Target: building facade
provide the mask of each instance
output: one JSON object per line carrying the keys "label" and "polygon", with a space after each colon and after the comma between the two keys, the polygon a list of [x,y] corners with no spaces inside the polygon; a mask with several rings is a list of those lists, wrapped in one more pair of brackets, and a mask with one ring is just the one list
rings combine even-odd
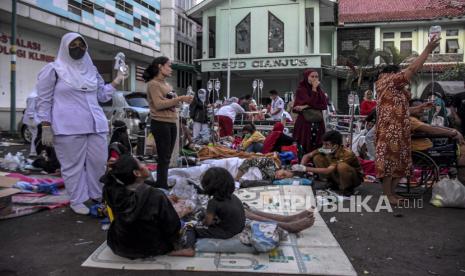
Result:
{"label": "building facade", "polygon": [[[62,35],[68,32],[78,32],[85,37],[89,45],[89,52],[95,64],[105,81],[110,82],[115,74],[113,67],[115,54],[122,51],[126,56],[126,61],[130,69],[130,76],[124,83],[124,90],[135,91],[145,91],[145,85],[141,78],[142,71],[150,62],[153,57],[160,55],[161,43],[160,27],[161,19],[160,0],[119,0],[115,1],[95,0],[71,0],[55,1],[26,0],[17,2],[17,39],[16,94],[17,120],[21,120],[21,113],[25,106],[27,97],[35,85],[37,74],[46,63],[53,61],[57,53]],[[5,130],[9,128],[10,90],[10,72],[9,68],[10,56],[11,1],[0,1],[0,129]]]}
{"label": "building facade", "polygon": [[[335,63],[336,49],[336,5],[333,1],[301,0],[234,0],[229,7],[229,1],[223,0],[205,0],[187,11],[188,16],[202,24],[202,48],[201,57],[198,61],[201,66],[203,87],[209,79],[218,79],[221,83],[221,96],[227,96],[227,80],[228,56],[230,60],[231,77],[230,95],[239,97],[249,94],[258,93],[252,86],[254,80],[260,79],[263,83],[263,97],[267,97],[270,90],[275,89],[282,95],[287,92],[295,91],[299,82],[303,77],[303,71],[308,68],[314,68],[320,72],[323,64],[331,65]],[[323,77],[322,82],[327,94],[335,94],[337,86],[333,79]]]}
{"label": "building facade", "polygon": [[[353,55],[356,46],[362,46],[370,51],[381,50],[388,50],[393,46],[399,50],[401,55],[407,56],[413,53],[421,53],[428,43],[429,28],[434,25],[440,25],[442,30],[441,35],[442,39],[440,45],[428,59],[422,70],[412,82],[410,86],[413,96],[420,97],[431,80],[447,69],[465,62],[464,50],[465,42],[465,1],[459,1],[447,0],[443,1],[429,0],[391,0],[388,6],[385,1],[381,0],[365,1],[361,0],[339,0],[338,53],[343,56]],[[345,91],[344,80],[339,80],[339,91]],[[373,61],[374,66],[383,61],[378,58]],[[365,85],[364,88],[373,88],[373,82]],[[339,95],[348,94],[343,92]]]}
{"label": "building facade", "polygon": [[195,91],[197,88],[197,78],[200,78],[200,72],[194,64],[195,55],[197,51],[197,31],[200,25],[186,15],[186,11],[194,6],[196,0],[176,0],[175,3],[176,22],[175,41],[174,49],[175,53],[175,63],[173,66],[174,71],[173,76],[173,83],[177,89],[176,90],[181,93],[184,94],[190,85]]}

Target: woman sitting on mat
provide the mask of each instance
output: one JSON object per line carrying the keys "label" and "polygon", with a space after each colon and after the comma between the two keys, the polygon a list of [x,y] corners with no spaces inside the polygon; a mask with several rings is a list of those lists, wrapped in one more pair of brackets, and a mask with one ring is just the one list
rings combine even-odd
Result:
{"label": "woman sitting on mat", "polygon": [[182,232],[180,219],[169,199],[162,190],[147,185],[143,182],[149,175],[147,168],[130,155],[122,155],[113,165],[110,171],[100,179],[105,184],[103,190],[103,197],[113,217],[107,236],[107,243],[114,253],[123,257],[134,259],[166,254],[174,256],[194,256],[195,235],[192,229],[186,228]]}
{"label": "woman sitting on mat", "polygon": [[256,128],[254,124],[247,124],[243,127],[242,132],[244,136],[244,137],[241,144],[241,149],[247,152],[255,152],[253,153],[261,152],[263,147],[263,142],[265,141],[265,137],[258,131],[257,132]]}

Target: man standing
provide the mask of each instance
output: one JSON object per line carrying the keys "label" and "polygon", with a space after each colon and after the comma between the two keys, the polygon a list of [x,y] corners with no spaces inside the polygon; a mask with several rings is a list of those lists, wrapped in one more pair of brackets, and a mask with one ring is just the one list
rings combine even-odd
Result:
{"label": "man standing", "polygon": [[276,120],[275,121],[283,119],[282,118],[282,117],[284,109],[284,100],[278,96],[278,92],[275,90],[271,90],[270,93],[271,96],[270,97],[272,101],[271,105],[271,109],[270,112],[272,120]]}

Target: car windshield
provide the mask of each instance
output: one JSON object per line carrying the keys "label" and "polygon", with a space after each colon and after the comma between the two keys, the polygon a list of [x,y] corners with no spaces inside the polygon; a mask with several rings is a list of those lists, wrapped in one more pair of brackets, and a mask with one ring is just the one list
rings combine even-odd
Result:
{"label": "car windshield", "polygon": [[143,108],[148,108],[149,106],[148,101],[145,99],[147,98],[139,97],[131,97],[126,99],[129,105],[129,106]]}

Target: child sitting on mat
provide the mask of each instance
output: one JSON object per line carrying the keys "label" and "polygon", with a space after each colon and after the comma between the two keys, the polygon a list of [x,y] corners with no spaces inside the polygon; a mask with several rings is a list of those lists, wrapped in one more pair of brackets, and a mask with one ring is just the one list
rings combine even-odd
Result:
{"label": "child sitting on mat", "polygon": [[196,237],[199,238],[208,238],[227,239],[232,237],[241,232],[245,226],[245,212],[242,202],[233,193],[235,189],[234,180],[231,174],[226,169],[218,167],[213,167],[206,171],[201,180],[201,184],[205,193],[211,197],[208,203],[205,218],[202,224],[195,227]]}

